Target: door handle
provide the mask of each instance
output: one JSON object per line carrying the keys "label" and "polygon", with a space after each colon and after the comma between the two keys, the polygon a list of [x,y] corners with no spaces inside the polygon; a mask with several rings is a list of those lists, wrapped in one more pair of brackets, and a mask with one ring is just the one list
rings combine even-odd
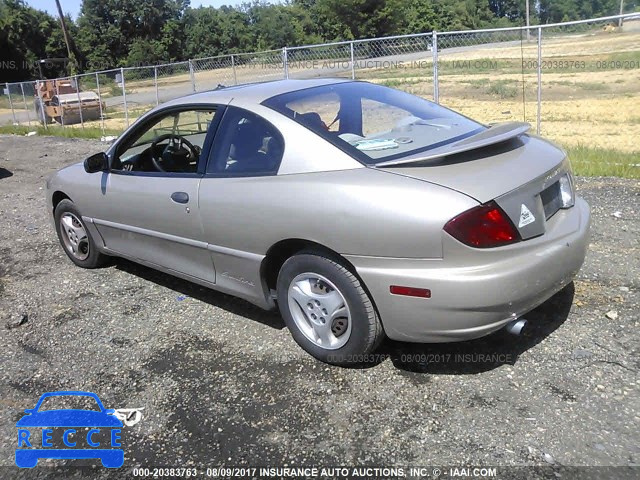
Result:
{"label": "door handle", "polygon": [[171,194],[171,198],[174,202],[178,203],[185,204],[189,202],[189,195],[185,192],[175,192]]}

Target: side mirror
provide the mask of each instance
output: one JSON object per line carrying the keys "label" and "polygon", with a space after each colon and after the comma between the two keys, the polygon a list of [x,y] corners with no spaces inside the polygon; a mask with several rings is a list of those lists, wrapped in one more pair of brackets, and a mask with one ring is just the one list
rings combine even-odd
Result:
{"label": "side mirror", "polygon": [[108,156],[103,152],[92,155],[84,160],[84,168],[87,173],[94,173],[102,171],[108,170],[109,166],[108,161]]}

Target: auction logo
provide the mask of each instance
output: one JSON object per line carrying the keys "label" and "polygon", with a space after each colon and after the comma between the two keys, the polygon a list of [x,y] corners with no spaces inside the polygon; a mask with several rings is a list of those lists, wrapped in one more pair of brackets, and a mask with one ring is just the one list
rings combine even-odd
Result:
{"label": "auction logo", "polygon": [[[129,409],[125,411],[117,411],[113,409],[106,409],[96,394],[90,392],[74,391],[58,391],[43,394],[33,409],[24,410],[26,414],[15,424],[18,429],[18,443],[15,455],[15,464],[21,468],[34,468],[40,458],[59,459],[100,459],[105,468],[120,468],[124,461],[124,453],[121,447],[121,431],[124,419],[126,425],[136,424],[141,418],[140,409]],[[66,407],[71,403],[91,407],[86,409],[70,408],[56,408],[60,406]]]}

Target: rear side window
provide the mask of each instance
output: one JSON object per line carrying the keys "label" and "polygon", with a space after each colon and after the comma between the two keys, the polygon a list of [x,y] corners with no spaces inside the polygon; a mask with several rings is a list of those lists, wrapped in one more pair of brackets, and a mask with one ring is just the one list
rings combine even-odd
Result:
{"label": "rear side window", "polygon": [[235,107],[229,107],[225,113],[215,138],[210,160],[207,167],[207,173],[228,176],[253,176],[272,175],[277,173],[284,151],[284,142],[281,134],[274,126],[261,117],[251,112]]}

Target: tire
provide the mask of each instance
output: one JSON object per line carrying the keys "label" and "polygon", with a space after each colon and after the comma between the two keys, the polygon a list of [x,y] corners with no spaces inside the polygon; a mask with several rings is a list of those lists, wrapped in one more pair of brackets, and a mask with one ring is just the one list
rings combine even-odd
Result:
{"label": "tire", "polygon": [[373,360],[369,356],[377,347],[384,337],[383,329],[372,302],[359,279],[336,258],[330,257],[318,252],[302,252],[288,259],[281,268],[277,280],[277,296],[279,309],[295,341],[306,351],[319,360],[336,365],[355,365],[369,363]]}
{"label": "tire", "polygon": [[73,202],[67,199],[63,199],[56,207],[54,213],[55,225],[58,238],[63,249],[72,262],[78,266],[85,268],[96,268],[106,264],[107,256],[99,252],[89,231],[86,227],[79,212]]}

